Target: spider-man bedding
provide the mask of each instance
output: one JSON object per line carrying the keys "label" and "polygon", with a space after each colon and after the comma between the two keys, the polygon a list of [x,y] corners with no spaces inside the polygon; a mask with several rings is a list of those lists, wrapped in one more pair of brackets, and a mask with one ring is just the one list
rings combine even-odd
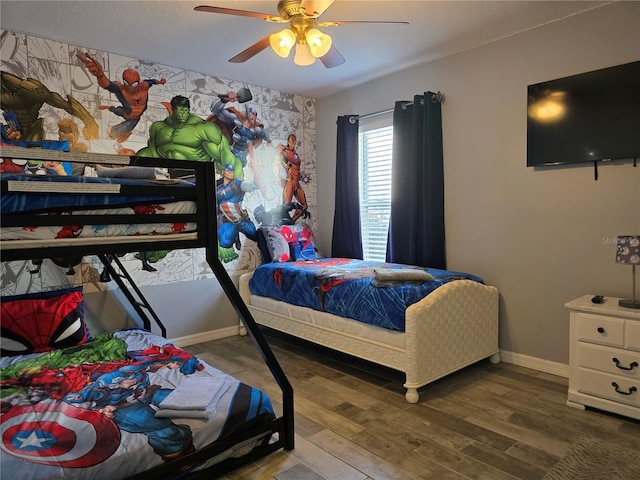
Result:
{"label": "spider-man bedding", "polygon": [[[38,240],[89,237],[107,237],[141,235],[158,235],[191,232],[197,228],[195,222],[175,222],[155,223],[162,215],[177,214],[190,214],[196,211],[195,203],[169,195],[123,194],[123,188],[157,186],[163,182],[122,178],[102,178],[71,176],[8,174],[3,172],[0,176],[3,190],[0,200],[0,211],[6,224],[0,231],[0,240]],[[77,215],[144,215],[154,222],[135,224],[120,224],[111,221],[107,224],[83,225],[66,225],[14,226],[6,226],[12,215],[22,216],[26,214],[37,214],[62,216]],[[186,182],[164,182],[173,187],[180,188],[189,188],[194,186]]]}
{"label": "spider-man bedding", "polygon": [[[121,479],[183,456],[212,442],[271,421],[275,416],[268,395],[241,382],[167,342],[165,338],[138,329],[98,335],[95,339],[67,348],[32,354],[1,358],[1,448],[0,477],[10,479]],[[217,462],[269,441],[269,432],[216,457]],[[184,469],[180,475],[203,466],[196,465]],[[65,317],[75,318],[65,310]]]}
{"label": "spider-man bedding", "polygon": [[380,262],[338,258],[324,258],[310,261],[279,262],[262,264],[255,270],[249,284],[252,294],[349,318],[391,330],[404,331],[405,311],[407,307],[417,302],[442,285],[455,280],[466,279],[484,283],[481,278],[467,273]]}

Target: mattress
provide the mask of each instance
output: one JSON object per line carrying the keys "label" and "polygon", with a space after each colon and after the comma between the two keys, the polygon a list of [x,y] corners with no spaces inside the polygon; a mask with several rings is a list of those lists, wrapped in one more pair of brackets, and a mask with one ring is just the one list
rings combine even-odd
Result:
{"label": "mattress", "polygon": [[[52,225],[4,227],[0,228],[0,240],[49,240],[75,238],[99,238],[123,236],[160,235],[187,233],[196,231],[197,226],[196,222],[168,222],[164,223],[124,224],[60,225]],[[138,213],[157,216],[155,220],[162,215],[177,214],[192,214],[196,212],[195,202],[183,201],[173,203],[148,205],[143,207],[125,207],[110,209],[80,210],[81,211],[68,210],[64,211],[64,216],[81,215],[95,215],[99,216],[112,215],[130,215]]]}
{"label": "mattress", "polygon": [[[169,343],[164,338],[143,330],[136,329],[101,335],[79,347],[44,353],[2,358],[2,400],[0,477],[15,479],[70,479],[105,478],[116,480],[141,472],[241,431],[272,421],[275,416],[269,397],[263,392],[245,384]],[[215,457],[218,462],[232,455],[244,453],[255,446],[269,441],[270,434],[263,435]],[[196,470],[203,465],[192,465],[188,470]]]}
{"label": "mattress", "polygon": [[405,333],[382,328],[348,318],[341,317],[309,308],[292,305],[266,297],[252,295],[250,302],[251,307],[288,318],[293,322],[310,325],[356,338],[363,338],[400,349],[405,349]]}

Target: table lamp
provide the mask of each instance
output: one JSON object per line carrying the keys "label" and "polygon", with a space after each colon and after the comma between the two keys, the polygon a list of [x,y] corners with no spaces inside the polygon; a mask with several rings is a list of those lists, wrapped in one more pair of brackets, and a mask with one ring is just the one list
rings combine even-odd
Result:
{"label": "table lamp", "polygon": [[632,299],[630,300],[624,299],[619,301],[619,306],[629,308],[640,309],[640,300],[636,300],[635,269],[636,265],[640,264],[640,235],[625,235],[617,237],[616,263],[628,265],[632,265],[632,273],[633,277],[632,286]]}

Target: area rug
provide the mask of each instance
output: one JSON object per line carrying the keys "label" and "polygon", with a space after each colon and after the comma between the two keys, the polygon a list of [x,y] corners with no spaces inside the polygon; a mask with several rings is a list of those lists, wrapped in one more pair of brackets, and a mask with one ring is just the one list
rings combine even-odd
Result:
{"label": "area rug", "polygon": [[623,448],[616,444],[592,438],[584,435],[578,439],[570,451],[545,475],[543,480],[640,480],[640,451]]}

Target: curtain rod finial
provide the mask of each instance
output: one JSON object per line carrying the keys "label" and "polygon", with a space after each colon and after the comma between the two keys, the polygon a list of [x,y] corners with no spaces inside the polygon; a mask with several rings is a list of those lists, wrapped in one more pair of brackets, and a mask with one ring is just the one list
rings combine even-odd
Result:
{"label": "curtain rod finial", "polygon": [[440,102],[440,103],[444,102],[444,95],[442,92],[438,91],[432,95],[432,101],[433,103],[437,103]]}

